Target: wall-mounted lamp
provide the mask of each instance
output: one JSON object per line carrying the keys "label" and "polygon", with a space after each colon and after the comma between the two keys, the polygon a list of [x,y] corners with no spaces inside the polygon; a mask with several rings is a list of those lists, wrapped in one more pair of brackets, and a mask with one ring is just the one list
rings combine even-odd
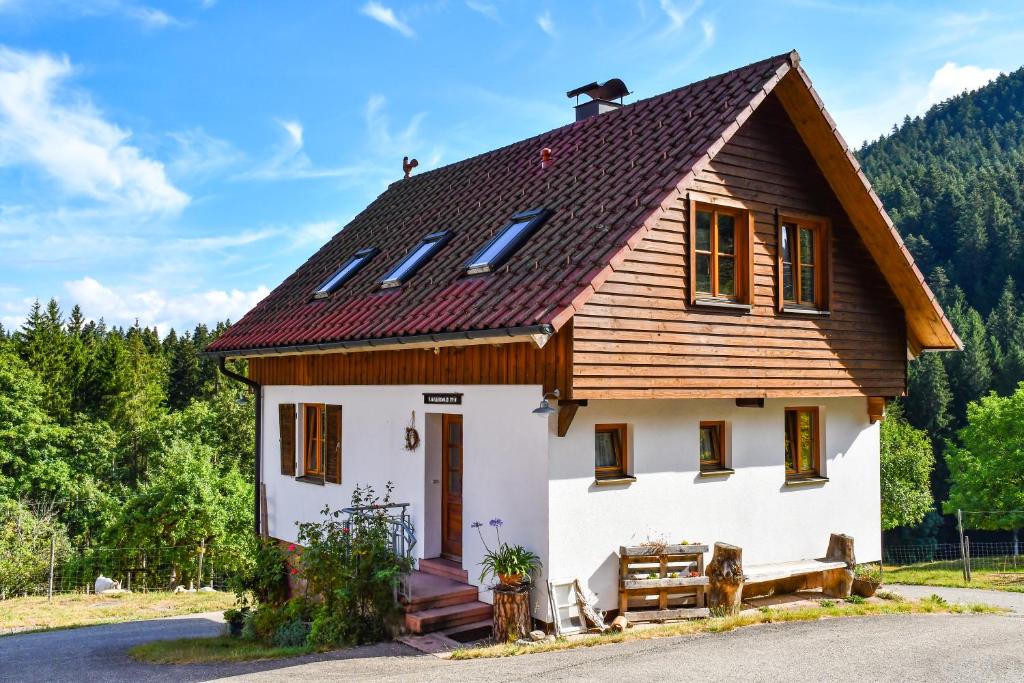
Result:
{"label": "wall-mounted lamp", "polygon": [[236,405],[243,407],[248,405],[249,401],[247,397],[243,394],[236,399]]}
{"label": "wall-mounted lamp", "polygon": [[535,414],[544,416],[552,414],[557,412],[557,410],[551,406],[548,400],[548,397],[552,397],[558,399],[560,395],[558,388],[553,391],[544,395],[538,407],[531,412]]}

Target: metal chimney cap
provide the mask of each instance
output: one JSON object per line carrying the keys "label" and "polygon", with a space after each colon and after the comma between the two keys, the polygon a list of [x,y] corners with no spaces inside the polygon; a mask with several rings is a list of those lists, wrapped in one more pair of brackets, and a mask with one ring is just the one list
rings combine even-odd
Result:
{"label": "metal chimney cap", "polygon": [[579,87],[569,91],[566,94],[568,98],[579,97],[579,95],[584,94],[595,100],[604,100],[608,101],[616,99],[620,99],[630,94],[626,85],[621,79],[614,78],[600,84],[594,82]]}

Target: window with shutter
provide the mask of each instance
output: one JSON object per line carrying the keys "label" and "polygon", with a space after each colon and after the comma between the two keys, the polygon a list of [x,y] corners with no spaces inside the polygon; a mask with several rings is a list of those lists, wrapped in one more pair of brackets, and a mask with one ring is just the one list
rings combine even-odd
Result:
{"label": "window with shutter", "polygon": [[295,472],[296,434],[296,404],[279,404],[280,459],[281,463],[281,475],[294,476]]}
{"label": "window with shutter", "polygon": [[326,482],[340,484],[341,480],[342,454],[342,405],[326,405],[326,426],[324,456],[324,477]]}

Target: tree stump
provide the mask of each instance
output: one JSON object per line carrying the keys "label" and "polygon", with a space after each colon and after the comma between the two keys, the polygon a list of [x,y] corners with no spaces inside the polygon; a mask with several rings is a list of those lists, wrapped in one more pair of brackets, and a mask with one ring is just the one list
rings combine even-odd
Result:
{"label": "tree stump", "polygon": [[493,635],[496,642],[501,643],[512,642],[527,637],[532,628],[532,621],[530,605],[530,585],[509,586],[500,585],[493,588],[494,599],[493,612]]}
{"label": "tree stump", "polygon": [[844,562],[846,567],[827,571],[823,573],[822,584],[822,593],[828,597],[845,598],[851,595],[854,577],[854,569],[856,565],[854,550],[854,539],[850,536],[843,534],[832,534],[829,543],[825,558],[825,561]]}
{"label": "tree stump", "polygon": [[712,613],[738,614],[741,607],[744,578],[742,563],[742,548],[724,543],[715,543],[712,561],[707,565],[706,574],[709,579],[708,606]]}

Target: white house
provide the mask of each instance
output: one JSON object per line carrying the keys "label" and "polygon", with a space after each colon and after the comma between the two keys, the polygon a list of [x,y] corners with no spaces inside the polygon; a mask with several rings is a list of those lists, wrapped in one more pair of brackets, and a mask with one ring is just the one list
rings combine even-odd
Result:
{"label": "white house", "polygon": [[[394,483],[396,500],[409,504],[420,568],[469,590],[467,600],[423,600],[414,630],[430,630],[487,616],[490,593],[476,582],[483,548],[472,522],[501,518],[503,538],[538,552],[545,577],[576,577],[591,587],[606,610],[617,607],[618,547],[653,538],[741,545],[746,562],[762,563],[821,556],[832,531],[854,536],[859,561],[880,560],[879,426],[885,400],[905,393],[907,356],[961,345],[792,52],[626,106],[614,101],[616,82],[593,87],[570,125],[464,161],[397,181],[208,350],[222,358],[245,358],[259,397],[258,489],[265,491],[266,534],[294,542],[298,522],[317,519],[322,507],[345,508],[354,485]],[[534,590],[534,616],[550,622],[546,593]],[[555,410],[537,414],[543,398]]]}

